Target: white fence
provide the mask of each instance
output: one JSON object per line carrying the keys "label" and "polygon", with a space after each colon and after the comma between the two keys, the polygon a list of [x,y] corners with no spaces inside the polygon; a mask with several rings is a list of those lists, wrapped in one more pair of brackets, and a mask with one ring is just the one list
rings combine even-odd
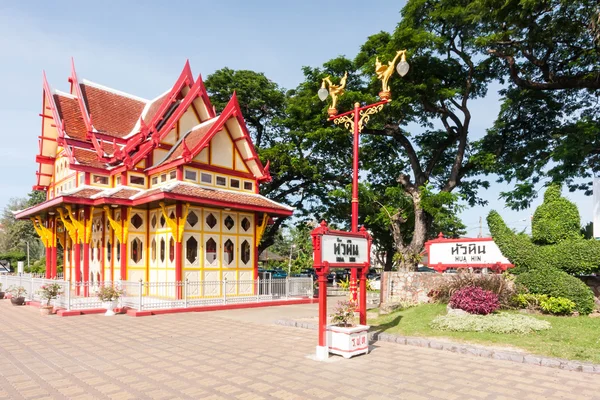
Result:
{"label": "white fence", "polygon": [[164,282],[136,282],[126,281],[104,282],[70,282],[62,280],[51,280],[22,275],[12,275],[0,274],[0,282],[4,292],[12,286],[21,286],[25,288],[27,299],[35,301],[44,301],[38,292],[41,286],[45,284],[57,283],[62,286],[62,293],[58,298],[51,301],[54,306],[70,310],[79,310],[103,308],[102,303],[96,295],[100,287],[114,285],[123,289],[123,294],[119,299],[119,307],[128,307],[139,311],[217,305],[273,301],[292,298],[313,297],[314,293],[312,278],[263,279],[251,280],[243,280]]}

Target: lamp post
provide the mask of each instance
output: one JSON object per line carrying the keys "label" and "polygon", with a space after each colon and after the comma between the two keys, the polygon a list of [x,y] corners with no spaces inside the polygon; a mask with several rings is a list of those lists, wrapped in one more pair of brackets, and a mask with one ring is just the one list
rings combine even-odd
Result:
{"label": "lamp post", "polygon": [[[345,128],[353,132],[353,172],[351,208],[351,232],[358,233],[358,212],[359,208],[358,191],[359,134],[372,116],[382,110],[384,105],[391,102],[391,92],[388,83],[395,69],[400,76],[404,77],[408,72],[410,67],[406,59],[406,50],[398,50],[393,60],[389,61],[387,65],[383,64],[376,58],[375,70],[377,77],[382,83],[382,89],[379,93],[380,101],[375,103],[366,105],[361,107],[360,103],[356,102],[353,110],[338,115],[337,104],[338,98],[344,94],[347,78],[347,71],[341,79],[339,85],[332,84],[329,76],[323,79],[321,87],[318,92],[318,96],[321,101],[325,101],[329,95],[332,99],[332,104],[328,109],[329,121],[333,121],[337,125],[343,124]],[[352,268],[350,286],[353,303],[357,303],[357,290],[356,286],[357,270]],[[395,64],[400,56],[400,63]]]}
{"label": "lamp post", "polygon": [[291,267],[292,255],[293,251],[296,247],[295,243],[294,245],[293,243],[290,248],[289,260],[288,265],[288,277],[290,277],[291,271]]}

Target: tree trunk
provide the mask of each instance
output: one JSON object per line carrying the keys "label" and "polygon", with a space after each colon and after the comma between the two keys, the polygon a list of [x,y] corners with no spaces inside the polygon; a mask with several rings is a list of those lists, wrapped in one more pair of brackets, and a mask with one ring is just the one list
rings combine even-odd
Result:
{"label": "tree trunk", "polygon": [[393,245],[394,244],[389,245],[385,250],[386,255],[385,256],[384,271],[389,272],[387,271],[392,271],[394,260],[395,249]]}
{"label": "tree trunk", "polygon": [[407,246],[404,242],[404,238],[401,231],[402,226],[405,222],[401,217],[397,216],[393,218],[392,227],[392,231],[396,252],[400,255],[399,260],[399,270],[416,271],[421,259],[421,252],[427,237],[427,229],[430,222],[430,216],[421,208],[421,196],[420,191],[416,190],[410,193],[413,201],[414,219],[414,228],[411,241]]}

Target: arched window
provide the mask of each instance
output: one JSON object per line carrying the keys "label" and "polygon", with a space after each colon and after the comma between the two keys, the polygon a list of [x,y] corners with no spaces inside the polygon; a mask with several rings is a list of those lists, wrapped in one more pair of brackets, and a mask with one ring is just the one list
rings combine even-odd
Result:
{"label": "arched window", "polygon": [[241,248],[241,259],[244,264],[248,264],[250,260],[251,251],[249,242],[245,239],[242,243]]}
{"label": "arched window", "polygon": [[231,265],[234,261],[234,245],[232,241],[228,239],[224,244],[223,247],[224,255],[223,262],[227,265]]}
{"label": "arched window", "polygon": [[156,255],[157,245],[156,240],[157,239],[153,238],[151,244],[151,257],[152,261],[156,261]]}
{"label": "arched window", "polygon": [[175,257],[175,252],[174,245],[175,245],[173,237],[171,237],[169,243],[169,258],[171,262],[173,262]]}
{"label": "arched window", "polygon": [[217,251],[216,246],[217,248],[216,242],[211,238],[210,238],[206,241],[205,248],[206,258],[207,262],[212,264],[217,258]]}
{"label": "arched window", "polygon": [[107,260],[110,264],[112,257],[112,246],[110,240],[107,243]]}
{"label": "arched window", "polygon": [[164,238],[161,238],[160,241],[160,258],[161,262],[163,262],[165,261],[165,257],[166,243]]}
{"label": "arched window", "polygon": [[198,242],[194,237],[190,237],[186,242],[186,258],[190,264],[194,263],[197,259],[198,246]]}
{"label": "arched window", "polygon": [[143,248],[141,240],[139,238],[135,238],[131,243],[131,260],[132,260],[136,263],[140,262],[142,258],[143,254]]}

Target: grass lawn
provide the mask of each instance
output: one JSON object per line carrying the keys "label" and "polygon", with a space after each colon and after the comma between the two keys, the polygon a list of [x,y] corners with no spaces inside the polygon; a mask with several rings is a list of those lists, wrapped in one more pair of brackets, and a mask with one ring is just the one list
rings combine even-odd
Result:
{"label": "grass lawn", "polygon": [[501,334],[482,332],[462,332],[440,331],[434,330],[429,327],[430,323],[436,316],[446,314],[446,305],[436,304],[425,304],[414,307],[368,320],[373,330],[405,336],[444,337],[452,340],[497,346],[507,346],[519,348],[535,354],[574,360],[587,361],[600,364],[600,318],[580,317],[564,317],[533,315],[533,317],[549,321],[552,325],[552,329],[527,335]]}

